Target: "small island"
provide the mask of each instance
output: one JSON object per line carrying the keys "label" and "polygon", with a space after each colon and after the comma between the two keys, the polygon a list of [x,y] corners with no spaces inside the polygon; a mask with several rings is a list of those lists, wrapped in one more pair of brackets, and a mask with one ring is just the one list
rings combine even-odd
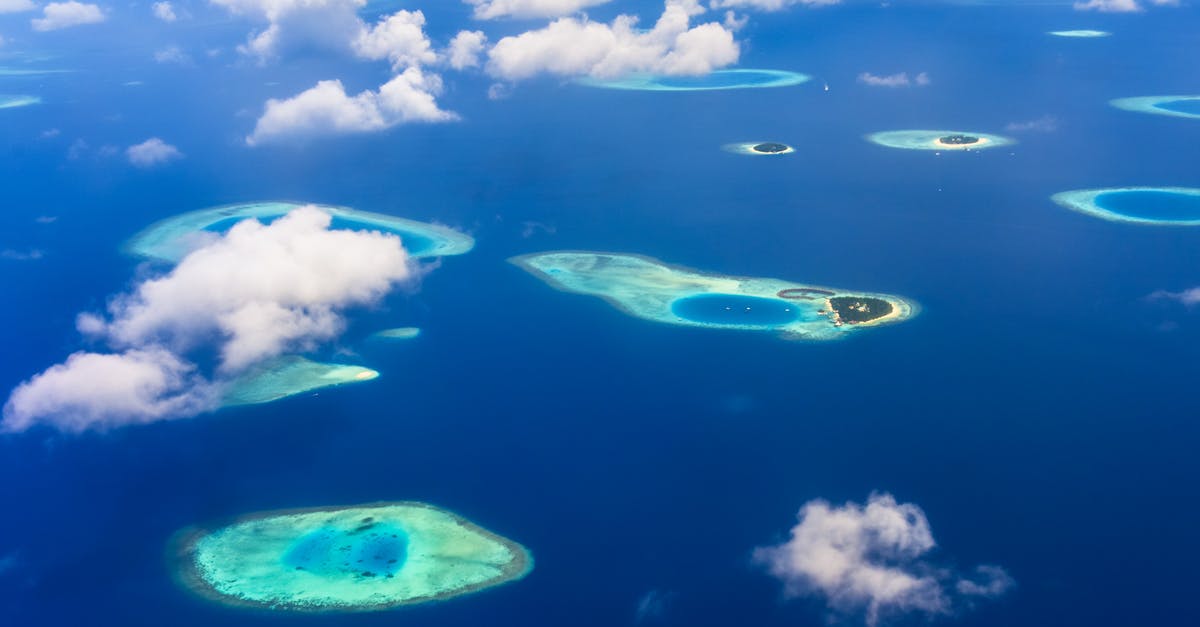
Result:
{"label": "small island", "polygon": [[789,145],[777,142],[757,142],[743,142],[728,144],[722,147],[725,151],[736,154],[747,155],[764,155],[771,156],[789,154],[795,152],[795,149]]}
{"label": "small island", "polygon": [[652,321],[676,325],[749,331],[768,331],[795,340],[832,340],[842,338],[854,330],[907,320],[916,315],[917,305],[901,297],[800,284],[775,279],[728,276],[704,273],[639,255],[583,251],[556,251],[514,257],[509,261],[560,291],[597,296],[629,315]]}
{"label": "small island", "polygon": [[914,150],[972,151],[1014,144],[1015,140],[1004,136],[973,132],[932,130],[900,130],[875,133],[867,136],[868,141],[887,147]]}
{"label": "small island", "polygon": [[811,77],[807,75],[783,70],[755,69],[725,69],[699,75],[677,75],[635,74],[614,78],[585,77],[577,80],[580,85],[611,89],[653,91],[696,91],[784,87],[797,85],[810,81]]}
{"label": "small island", "polygon": [[173,536],[170,553],[178,582],[202,597],[231,606],[302,612],[359,612],[383,610],[411,604],[442,601],[521,579],[532,569],[533,560],[526,548],[445,510],[420,502],[386,502],[363,505],[260,512],[209,528],[188,528]]}
{"label": "small island", "polygon": [[1177,95],[1173,96],[1150,96],[1121,98],[1110,101],[1111,105],[1121,110],[1158,115],[1195,119],[1200,119],[1200,95]]}
{"label": "small island", "polygon": [[342,364],[315,362],[299,356],[284,356],[249,370],[227,385],[222,396],[222,407],[267,403],[307,392],[352,383],[369,381],[378,378],[380,373],[364,367]]}
{"label": "small island", "polygon": [[216,234],[223,233],[241,220],[252,219],[269,222],[303,206],[312,206],[331,215],[331,229],[374,230],[399,236],[406,251],[413,258],[446,256],[464,254],[473,248],[474,240],[468,235],[447,227],[343,207],[284,201],[271,201],[236,204],[190,212],[168,218],[152,225],[130,239],[124,246],[125,252],[133,256],[175,263]]}
{"label": "small island", "polygon": [[414,339],[420,336],[422,329],[415,327],[396,327],[398,328],[386,329],[374,333],[368,338],[373,340],[388,341],[401,341]]}

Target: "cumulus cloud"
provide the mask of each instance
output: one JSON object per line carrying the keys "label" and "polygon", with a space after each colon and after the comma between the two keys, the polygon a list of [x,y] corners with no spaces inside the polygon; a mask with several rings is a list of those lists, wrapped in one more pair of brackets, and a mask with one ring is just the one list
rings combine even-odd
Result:
{"label": "cumulus cloud", "polygon": [[[282,354],[310,349],[337,336],[343,330],[345,309],[371,304],[403,282],[414,279],[417,272],[396,235],[330,229],[331,217],[314,207],[299,208],[268,225],[247,219],[190,254],[167,274],[147,279],[111,301],[105,315],[82,314],[76,324],[82,334],[107,343],[113,349],[110,353],[81,352],[19,385],[4,407],[4,429],[17,432],[42,423],[72,432],[188,416],[216,407],[223,387],[238,373]],[[188,355],[215,351],[220,361],[212,375],[204,375]]]}
{"label": "cumulus cloud", "polygon": [[1154,292],[1147,297],[1151,300],[1159,300],[1174,301],[1189,307],[1193,306],[1200,305],[1200,287],[1194,287],[1181,291],[1175,292],[1164,290],[1159,290]]}
{"label": "cumulus cloud", "polygon": [[74,0],[66,2],[53,2],[43,6],[43,17],[31,19],[31,25],[35,31],[51,31],[81,25],[97,23],[105,21],[106,17],[98,5],[81,3]]}
{"label": "cumulus cloud", "polygon": [[711,4],[714,8],[743,8],[767,11],[778,11],[793,6],[818,7],[829,6],[839,4],[843,0],[713,0]]}
{"label": "cumulus cloud", "polygon": [[437,62],[437,56],[433,51],[431,42],[424,32],[425,18],[421,11],[409,11],[401,10],[389,16],[383,17],[372,27],[365,27],[360,31],[353,44],[354,50],[360,57],[373,60],[388,59],[397,70]]}
{"label": "cumulus cloud", "polygon": [[821,596],[834,611],[852,613],[865,612],[868,624],[875,625],[884,615],[914,612],[932,615],[949,613],[963,596],[975,598],[1000,595],[1013,584],[1003,569],[993,566],[979,567],[972,578],[962,578],[945,569],[935,567],[922,559],[935,545],[928,522],[922,510],[914,504],[900,504],[889,494],[872,494],[865,506],[851,502],[839,507],[822,500],[814,500],[804,505],[786,543],[755,549],[754,558],[783,583],[788,596]]}
{"label": "cumulus cloud", "polygon": [[453,68],[458,70],[479,66],[480,58],[484,51],[487,41],[486,35],[480,31],[460,31],[451,41],[446,51],[447,63]]}
{"label": "cumulus cloud", "polygon": [[1049,133],[1058,130],[1058,119],[1050,115],[1046,115],[1032,120],[1008,123],[1005,128],[1007,132],[1017,133],[1024,132],[1032,132]]}
{"label": "cumulus cloud", "polygon": [[442,91],[441,77],[413,67],[396,76],[375,91],[367,90],[353,96],[348,95],[340,80],[326,80],[291,98],[280,100],[269,100],[253,132],[245,141],[252,146],[282,138],[370,132],[409,122],[442,122],[457,119],[455,114],[439,108],[434,97]]}
{"label": "cumulus cloud", "polygon": [[149,168],[182,158],[184,154],[174,146],[165,142],[160,138],[152,137],[139,144],[129,146],[126,150],[126,155],[131,164],[140,168]]}
{"label": "cumulus cloud", "polygon": [[863,72],[858,77],[858,81],[869,86],[894,88],[898,87],[925,86],[929,85],[931,81],[927,73],[922,72],[911,78],[904,72],[884,76],[872,74],[868,72]]}
{"label": "cumulus cloud", "polygon": [[647,72],[675,75],[699,75],[738,61],[740,50],[731,30],[721,23],[713,22],[690,26],[691,18],[706,12],[696,0],[667,0],[662,15],[651,30],[636,29],[637,17],[620,15],[610,24],[593,22],[585,18],[560,18],[544,28],[501,39],[488,53],[487,69],[490,74],[508,80],[526,79],[542,73],[563,76],[613,77],[636,72]]}
{"label": "cumulus cloud", "polygon": [[246,43],[238,49],[244,53],[265,61],[290,51],[311,49],[322,50],[351,51],[354,39],[366,27],[356,12],[365,5],[365,0],[211,0],[213,4],[224,8],[231,13],[265,25],[261,30],[251,32]]}
{"label": "cumulus cloud", "polygon": [[[1137,0],[1081,0],[1074,3],[1074,9],[1083,11],[1092,10],[1101,12],[1124,13],[1140,12],[1144,10],[1143,5]],[[1178,0],[1149,0],[1149,4],[1156,6],[1178,6]]]}
{"label": "cumulus cloud", "polygon": [[565,16],[579,12],[582,8],[604,4],[611,0],[464,0],[465,3],[474,7],[474,18],[487,20],[502,18],[548,18]]}
{"label": "cumulus cloud", "polygon": [[163,1],[161,2],[155,2],[152,6],[152,12],[155,17],[163,21],[168,23],[176,21],[178,17],[174,10],[174,8],[170,2]]}
{"label": "cumulus cloud", "polygon": [[0,14],[24,12],[36,10],[37,6],[30,0],[0,0]]}

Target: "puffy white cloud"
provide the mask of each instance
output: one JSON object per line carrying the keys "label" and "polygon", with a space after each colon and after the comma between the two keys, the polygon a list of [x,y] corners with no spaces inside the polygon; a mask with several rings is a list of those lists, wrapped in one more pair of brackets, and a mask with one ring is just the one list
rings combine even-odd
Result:
{"label": "puffy white cloud", "polygon": [[480,58],[486,48],[487,36],[482,31],[460,31],[451,41],[446,51],[447,63],[454,69],[462,69],[476,67],[480,64]]}
{"label": "puffy white cloud", "polygon": [[251,33],[246,44],[238,48],[244,53],[265,61],[290,51],[312,49],[352,52],[354,41],[366,26],[355,12],[365,5],[365,0],[210,0],[214,4],[224,8],[233,14],[266,24],[264,29]]}
{"label": "puffy white cloud", "polygon": [[97,23],[105,21],[106,17],[98,5],[81,3],[75,0],[71,0],[67,2],[53,2],[43,6],[43,17],[31,19],[31,25],[35,31],[51,31],[81,25]]}
{"label": "puffy white cloud", "polygon": [[443,89],[440,77],[413,67],[394,77],[375,91],[367,90],[353,96],[347,94],[341,82],[337,80],[319,81],[317,85],[291,98],[283,100],[270,99],[253,132],[246,140],[249,145],[257,145],[263,142],[288,137],[298,137],[378,131],[403,123],[414,122],[441,122],[457,119],[456,114],[438,108],[435,97]]}
{"label": "puffy white cloud", "polygon": [[474,7],[474,17],[478,19],[517,18],[543,18],[560,17],[576,13],[584,8],[604,4],[611,0],[463,0]]}
{"label": "puffy white cloud", "polygon": [[843,0],[713,0],[710,5],[715,8],[737,8],[756,9],[766,11],[777,11],[797,5],[809,7],[819,7],[840,4]]}
{"label": "puffy white cloud", "polygon": [[37,6],[30,0],[0,0],[0,14],[24,12],[36,10]]}
{"label": "puffy white cloud", "polygon": [[23,431],[40,422],[68,432],[150,422],[171,416],[194,414],[213,406],[213,388],[198,375],[194,366],[163,348],[149,347],[115,354],[80,352],[71,355],[65,363],[54,366],[16,387],[5,405],[3,426],[5,431]]}
{"label": "puffy white cloud", "polygon": [[886,76],[876,75],[867,72],[863,72],[858,77],[858,81],[869,86],[886,87],[893,87],[925,86],[929,85],[931,81],[927,73],[921,72],[911,79],[907,73],[903,72]]}
{"label": "puffy white cloud", "polygon": [[156,2],[152,5],[152,12],[155,17],[163,21],[168,23],[176,21],[178,18],[171,3],[164,1]]}
{"label": "puffy white cloud", "polygon": [[1011,586],[1011,580],[998,566],[980,567],[977,580],[957,578],[947,570],[936,568],[920,559],[936,545],[927,520],[921,509],[913,504],[899,504],[890,494],[872,494],[864,506],[852,502],[838,508],[820,499],[804,504],[789,540],[783,544],[755,549],[755,559],[766,566],[771,574],[783,581],[787,595],[813,595],[823,597],[832,609],[847,612],[865,611],[867,622],[873,625],[888,613],[914,612],[941,614],[951,612],[955,595],[996,596]]}
{"label": "puffy white cloud", "polygon": [[433,50],[431,42],[424,32],[425,18],[421,11],[410,11],[400,10],[393,14],[382,18],[372,27],[363,27],[353,44],[354,51],[361,57],[374,60],[388,59],[396,70],[437,62],[437,56]]}
{"label": "puffy white cloud", "polygon": [[737,61],[740,51],[731,31],[721,23],[713,22],[690,26],[691,17],[705,12],[695,0],[667,0],[663,14],[650,31],[637,30],[637,17],[620,15],[610,24],[592,22],[585,18],[560,18],[544,28],[501,39],[489,52],[488,73],[509,80],[520,80],[544,73],[565,76],[581,76],[612,77],[635,72],[647,72],[675,75],[703,74]]}
{"label": "puffy white cloud", "polygon": [[149,168],[182,158],[184,154],[174,146],[165,142],[161,138],[153,137],[141,143],[126,148],[126,155],[132,165],[142,168]]}
{"label": "puffy white cloud", "polygon": [[[76,321],[80,333],[110,344],[114,353],[82,352],[19,385],[4,407],[4,429],[17,432],[42,423],[70,432],[192,415],[215,407],[225,386],[240,373],[280,354],[309,349],[337,336],[345,325],[344,310],[373,303],[400,284],[416,278],[416,270],[396,235],[330,229],[331,216],[313,207],[298,208],[268,225],[247,219],[189,254],[169,274],[147,279],[109,303],[107,315],[83,314]],[[193,352],[207,353],[215,350],[221,361],[215,373],[206,377],[187,357]]]}

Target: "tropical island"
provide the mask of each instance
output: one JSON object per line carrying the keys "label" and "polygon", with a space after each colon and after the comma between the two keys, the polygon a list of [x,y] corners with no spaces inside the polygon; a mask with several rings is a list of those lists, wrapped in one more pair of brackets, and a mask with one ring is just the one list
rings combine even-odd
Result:
{"label": "tropical island", "polygon": [[789,145],[777,142],[740,142],[738,143],[728,144],[722,147],[726,151],[736,154],[749,155],[766,155],[770,156],[788,154],[795,152],[795,149]]}
{"label": "tropical island", "polygon": [[901,297],[806,285],[776,279],[727,276],[704,273],[639,255],[583,251],[555,251],[514,257],[509,261],[560,291],[597,296],[629,315],[662,323],[686,326],[774,332],[788,339],[807,340],[830,340],[842,338],[854,330],[902,321],[913,317],[918,310],[915,304]]}
{"label": "tropical island", "polygon": [[752,147],[753,150],[760,153],[774,154],[788,151],[790,147],[784,144],[772,142],[767,142],[758,144]]}
{"label": "tropical island", "polygon": [[520,579],[532,569],[533,559],[524,547],[445,510],[421,502],[386,502],[355,506],[269,511],[244,516],[230,523],[207,528],[188,528],[174,535],[169,552],[178,581],[197,595],[226,605],[297,612],[358,612],[382,610],[411,604],[442,601]]}
{"label": "tropical island", "polygon": [[415,258],[457,255],[469,252],[474,246],[473,238],[456,230],[444,226],[343,207],[284,201],[270,201],[235,204],[190,212],[174,216],[156,223],[137,234],[125,244],[124,249],[130,255],[176,263],[214,234],[223,233],[240,221],[251,218],[269,222],[299,207],[312,206],[331,215],[331,229],[374,230],[399,236],[404,247],[410,256]]}
{"label": "tropical island", "polygon": [[1006,137],[983,133],[956,131],[932,130],[899,130],[875,133],[867,136],[868,141],[887,147],[914,150],[978,150],[1014,144],[1016,140]]}

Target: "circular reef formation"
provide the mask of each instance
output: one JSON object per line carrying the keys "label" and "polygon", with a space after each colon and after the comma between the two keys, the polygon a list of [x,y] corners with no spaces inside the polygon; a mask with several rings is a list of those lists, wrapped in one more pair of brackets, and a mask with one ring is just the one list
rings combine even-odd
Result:
{"label": "circular reef formation", "polygon": [[1106,31],[1082,29],[1076,30],[1067,30],[1051,31],[1047,34],[1054,36],[1068,38],[1096,38],[1107,37],[1112,34]]}
{"label": "circular reef formation", "polygon": [[186,587],[206,598],[229,605],[288,611],[317,612],[344,612],[381,610],[412,604],[444,600],[520,579],[532,569],[532,557],[524,547],[444,510],[420,502],[389,502],[355,506],[276,511],[249,515],[216,529],[187,529],[176,534],[172,546],[177,575]]}
{"label": "circular reef formation", "polygon": [[223,233],[239,222],[248,219],[270,222],[299,207],[311,206],[332,215],[331,229],[374,230],[399,236],[407,252],[413,257],[432,257],[464,254],[474,247],[474,238],[450,228],[387,215],[334,206],[282,201],[270,201],[236,204],[190,212],[168,218],[152,225],[130,239],[125,246],[125,251],[131,255],[174,263],[180,260],[205,240],[204,233]]}
{"label": "circular reef formation", "polygon": [[1111,105],[1119,109],[1136,112],[1187,118],[1200,119],[1200,95],[1177,95],[1173,96],[1152,96],[1121,98],[1110,101]]}
{"label": "circular reef formation", "polygon": [[811,77],[807,75],[789,71],[761,69],[727,69],[713,71],[705,75],[687,76],[672,76],[648,74],[637,74],[611,79],[588,77],[577,80],[581,85],[612,89],[654,91],[697,91],[781,87],[798,85],[810,81]]}
{"label": "circular reef formation", "polygon": [[887,147],[914,150],[976,150],[1014,144],[1016,140],[1001,136],[974,132],[927,130],[899,130],[875,133],[867,136],[868,141]]}
{"label": "circular reef formation", "polygon": [[1068,191],[1056,194],[1051,198],[1058,204],[1074,211],[1111,221],[1147,225],[1186,226],[1200,226],[1200,188],[1166,187],[1126,187]]}
{"label": "circular reef formation", "polygon": [[751,155],[765,155],[770,156],[788,154],[795,152],[795,149],[789,145],[777,142],[740,142],[723,146],[723,149],[734,154]]}

